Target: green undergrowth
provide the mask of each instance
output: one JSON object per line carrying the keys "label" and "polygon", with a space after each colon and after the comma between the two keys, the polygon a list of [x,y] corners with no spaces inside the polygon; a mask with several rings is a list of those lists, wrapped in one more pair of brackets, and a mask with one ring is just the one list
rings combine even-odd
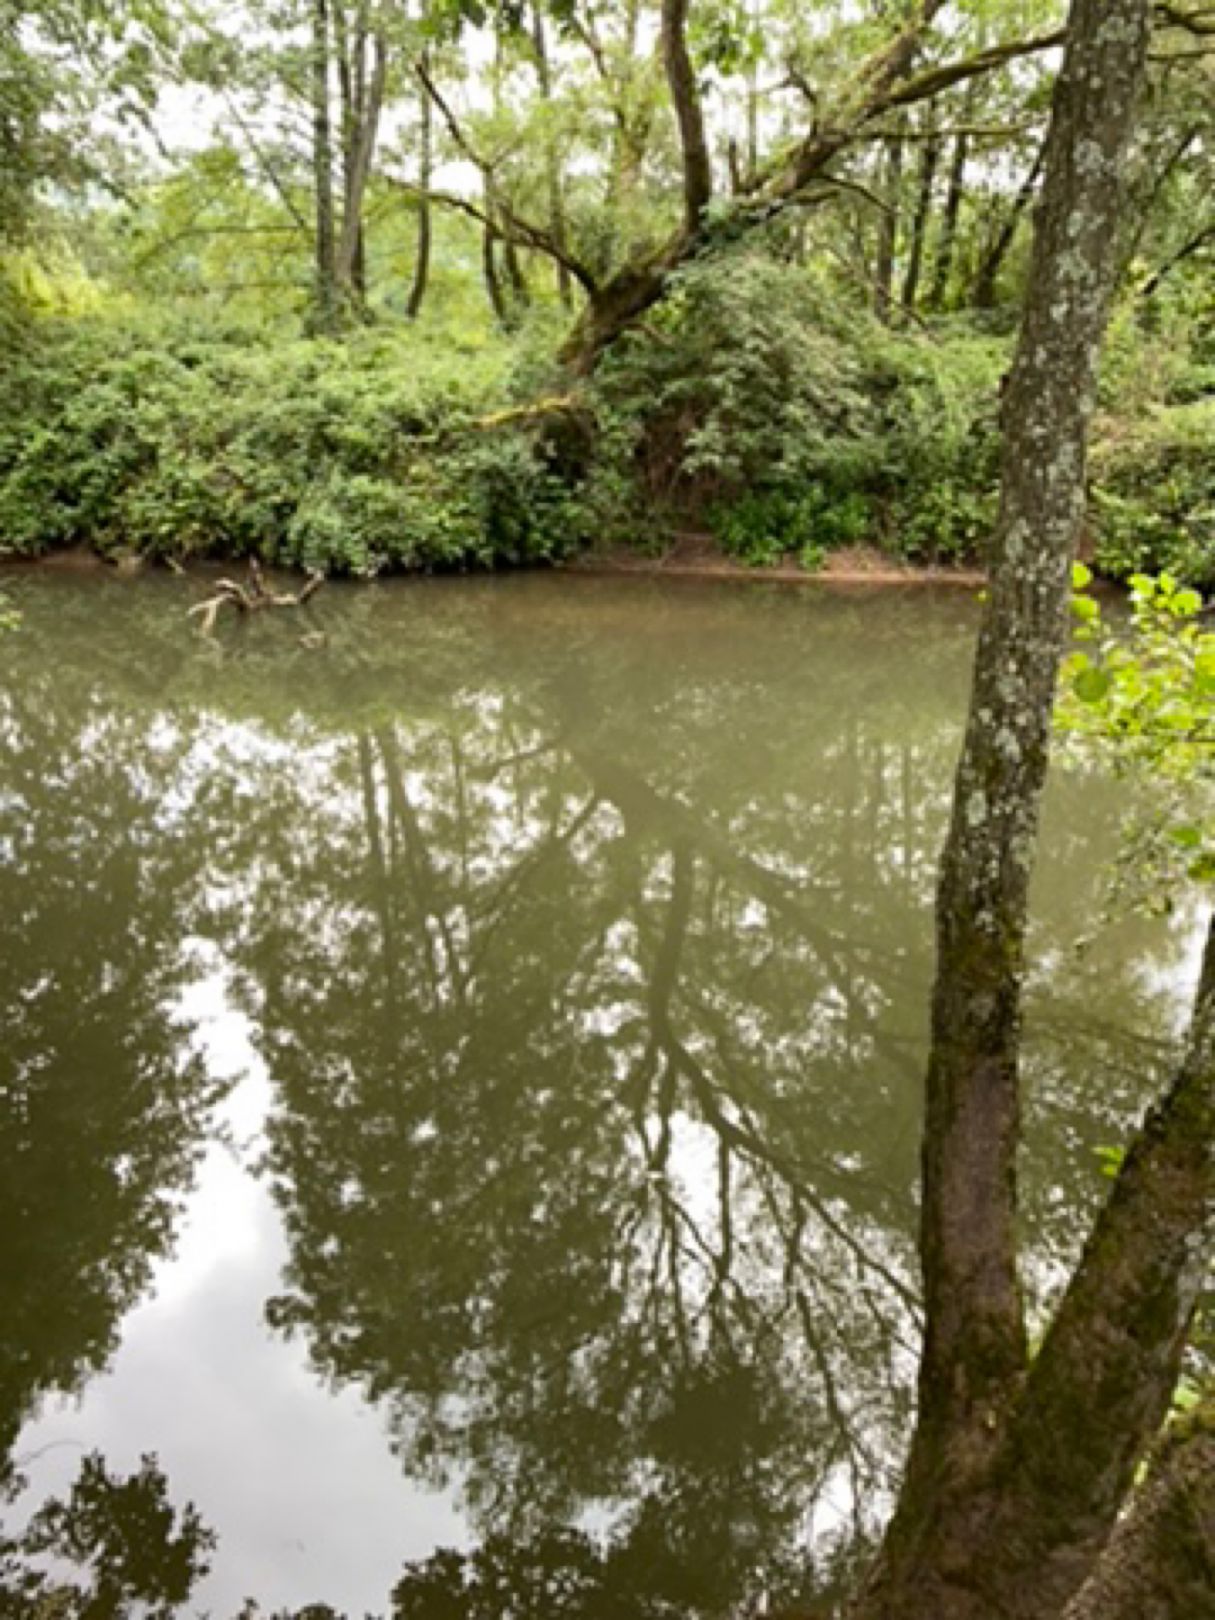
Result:
{"label": "green undergrowth", "polygon": [[[280,326],[187,322],[168,309],[114,308],[95,298],[70,315],[5,310],[0,337],[0,554],[36,555],[56,547],[86,545],[105,555],[245,558],[348,575],[543,563],[592,544],[659,550],[676,530],[710,531],[727,554],[755,567],[791,560],[813,571],[836,549],[864,545],[915,565],[977,562],[995,516],[999,465],[999,400],[1012,340],[957,318],[894,332],[832,291],[818,275],[756,248],[690,266],[648,320],[611,350],[591,383],[574,390],[553,365],[554,331],[536,329],[507,338],[472,329],[380,324],[335,341],[300,338]],[[1116,332],[1093,459],[1089,545],[1099,571],[1117,579],[1164,568],[1200,587],[1215,582],[1215,366],[1196,341],[1162,367],[1148,338],[1127,318]],[[558,395],[554,410],[519,408]]]}
{"label": "green undergrowth", "polygon": [[482,418],[500,407],[508,384],[502,352],[432,344],[373,331],[337,343],[216,329],[199,336],[111,320],[44,323],[5,369],[0,387],[0,548],[28,556],[59,546],[86,544],[105,554],[134,552],[155,558],[257,556],[269,562],[347,574],[545,561],[566,551],[580,538],[568,488],[532,430],[482,427]]}

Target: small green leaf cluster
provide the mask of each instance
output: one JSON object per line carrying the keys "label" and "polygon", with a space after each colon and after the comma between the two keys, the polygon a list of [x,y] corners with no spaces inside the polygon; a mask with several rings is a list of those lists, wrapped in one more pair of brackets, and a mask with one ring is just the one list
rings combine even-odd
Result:
{"label": "small green leaf cluster", "polygon": [[709,522],[725,553],[750,566],[774,566],[792,555],[807,572],[821,568],[828,551],[865,542],[873,531],[870,503],[856,490],[840,495],[821,485],[811,485],[798,497],[783,491],[755,491],[710,512]]}
{"label": "small green leaf cluster", "polygon": [[1117,769],[1141,775],[1164,799],[1151,824],[1137,828],[1137,857],[1153,879],[1156,905],[1168,908],[1178,879],[1215,883],[1215,667],[1215,634],[1204,626],[1202,597],[1170,575],[1135,575],[1130,582],[1131,625],[1110,624],[1090,589],[1092,577],[1087,566],[1076,564],[1072,607],[1079,647],[1065,663],[1058,717],[1062,729],[1077,743],[1110,753]]}

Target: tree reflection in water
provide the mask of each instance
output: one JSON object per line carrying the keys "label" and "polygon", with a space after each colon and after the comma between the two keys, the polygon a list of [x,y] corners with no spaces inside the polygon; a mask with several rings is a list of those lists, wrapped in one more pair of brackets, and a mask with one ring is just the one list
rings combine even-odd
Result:
{"label": "tree reflection in water", "polygon": [[[83,709],[61,731],[33,705],[9,726],[21,790],[10,808],[24,898],[5,910],[7,1005],[29,1105],[5,1161],[28,1165],[28,1256],[10,1283],[18,1364],[3,1372],[10,1435],[40,1390],[73,1388],[99,1365],[168,1236],[208,1098],[172,1010],[189,936],[212,939],[231,967],[275,1089],[265,1166],[285,1223],[291,1260],[269,1320],[302,1338],[326,1378],[359,1386],[385,1412],[402,1466],[414,1479],[457,1488],[480,1540],[470,1553],[441,1552],[406,1569],[390,1603],[401,1618],[728,1616],[826,1607],[879,1525],[909,1422],[917,1329],[913,1204],[933,873],[957,728],[951,693],[965,666],[963,639],[897,636],[898,658],[857,659],[855,614],[791,615],[723,660],[717,641],[664,602],[619,623],[560,598],[505,594],[412,620],[393,657],[354,624],[368,599],[343,605],[345,634],[296,681],[292,662],[241,643],[205,672],[165,652],[175,682],[171,724],[159,698],[107,722]],[[1089,852],[1118,811],[1098,782],[1061,782],[1044,877],[1030,1064],[1038,1126],[1026,1214],[1044,1292],[1101,1184],[1090,1148],[1117,1140],[1150,1078],[1159,996],[1129,949],[1093,962],[1070,949],[1103,879]],[[1092,982],[1118,973],[1124,1022],[1116,1030],[1087,1009]],[[71,1274],[89,1285],[43,1322],[44,1277]],[[70,1185],[50,1170],[66,1158],[81,1167]]]}

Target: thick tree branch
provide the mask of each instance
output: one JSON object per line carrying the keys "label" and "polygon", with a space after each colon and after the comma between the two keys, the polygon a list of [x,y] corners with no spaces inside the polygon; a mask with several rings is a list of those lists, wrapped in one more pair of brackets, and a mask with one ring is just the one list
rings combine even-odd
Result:
{"label": "thick tree branch", "polygon": [[909,105],[931,99],[956,86],[987,74],[1013,61],[1064,46],[1067,39],[1067,29],[1058,29],[1045,34],[991,48],[962,59],[932,68],[908,80],[886,98],[883,109]]}
{"label": "thick tree branch", "polygon": [[1141,1486],[1131,1508],[1117,1528],[1094,1573],[1066,1611],[1063,1620],[1194,1620],[1209,1610],[1215,1586],[1215,1399],[1209,1398],[1172,1428],[1160,1445],[1146,1482]]}
{"label": "thick tree branch", "polygon": [[1099,1535],[1108,1532],[1141,1457],[1167,1414],[1197,1298],[1206,1280],[1215,1216],[1215,919],[1210,926],[1184,1057],[1168,1094],[1150,1114],[1129,1153],[1034,1366],[1015,1419],[1011,1476],[1016,1493],[1057,1502],[1053,1534],[1067,1534],[1077,1516]]}

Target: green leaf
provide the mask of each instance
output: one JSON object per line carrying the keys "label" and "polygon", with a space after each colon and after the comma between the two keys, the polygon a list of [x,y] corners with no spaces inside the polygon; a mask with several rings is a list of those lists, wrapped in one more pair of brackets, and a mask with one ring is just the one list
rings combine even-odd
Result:
{"label": "green leaf", "polygon": [[1077,696],[1085,703],[1094,704],[1101,702],[1107,695],[1113,686],[1113,678],[1108,670],[1098,667],[1090,667],[1080,671],[1075,677],[1074,688]]}

